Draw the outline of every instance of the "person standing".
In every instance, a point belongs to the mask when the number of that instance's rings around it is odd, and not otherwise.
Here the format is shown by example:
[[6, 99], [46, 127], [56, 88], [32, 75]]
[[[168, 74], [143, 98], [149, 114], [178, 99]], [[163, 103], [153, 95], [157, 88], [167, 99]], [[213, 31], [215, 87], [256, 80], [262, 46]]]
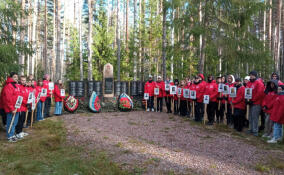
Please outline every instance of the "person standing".
[[160, 76], [158, 76], [158, 79], [156, 83], [156, 88], [159, 88], [159, 95], [155, 98], [157, 98], [157, 107], [156, 111], [158, 112], [162, 112], [163, 106], [163, 99], [165, 95], [165, 84], [163, 80], [162, 82], [162, 77]]
[[272, 73], [271, 78], [273, 80], [279, 81], [277, 82], [279, 86], [284, 85], [284, 84], [280, 79], [278, 74], [276, 73]]
[[[165, 89], [165, 98], [167, 109], [167, 113], [172, 113], [171, 107], [172, 103], [171, 105], [172, 98], [172, 95], [170, 95], [170, 89]], [[175, 84], [169, 80], [171, 79], [167, 78], [165, 82], [165, 84], [167, 84], [169, 88], [172, 84], [173, 85]]]
[[[178, 115], [179, 113], [179, 109], [178, 98], [177, 94], [175, 94], [173, 95], [174, 105], [173, 103], [174, 107], [174, 115]], [[178, 87], [179, 85], [179, 81], [180, 80], [176, 79], [174, 81], [174, 86]]]
[[63, 115], [62, 114], [62, 103], [65, 97], [65, 93], [63, 94], [61, 94], [61, 90], [64, 90], [63, 83], [62, 85], [62, 80], [58, 80], [56, 84], [55, 83], [54, 94], [55, 106], [55, 110], [54, 114], [57, 116]]
[[212, 76], [208, 76], [208, 80], [206, 86], [205, 95], [209, 95], [209, 99], [210, 101], [207, 107], [208, 120], [208, 125], [213, 125], [216, 112], [216, 111], [218, 108], [217, 100], [218, 94], [218, 86], [215, 81], [213, 76], [211, 75]]
[[180, 116], [184, 117], [188, 115], [188, 114], [187, 110], [188, 112], [187, 105], [187, 100], [184, 96], [183, 90], [188, 88], [187, 87], [187, 86], [185, 81], [183, 80], [182, 79], [180, 86], [181, 90], [181, 94], [179, 98], [180, 98], [180, 107], [179, 105]]
[[144, 93], [148, 93], [149, 95], [149, 99], [147, 101], [147, 111], [151, 111], [154, 112], [154, 94], [155, 82], [153, 80], [151, 75], [149, 75], [149, 78], [144, 87]]
[[249, 122], [250, 128], [248, 131], [248, 133], [250, 133], [254, 135], [254, 136], [258, 136], [258, 127], [259, 117], [261, 110], [262, 99], [264, 91], [264, 86], [262, 82], [258, 79], [258, 76], [256, 71], [252, 71], [249, 73], [250, 77], [250, 82], [248, 82], [247, 87], [248, 88], [252, 88], [252, 99], [248, 101], [247, 99], [246, 103], [250, 105], [249, 116]]
[[196, 91], [196, 99], [194, 100], [195, 102], [195, 121], [200, 122], [202, 121], [204, 113], [204, 109], [203, 98], [205, 92], [206, 86], [206, 82], [202, 80], [204, 80], [204, 76], [203, 74], [199, 74], [199, 75], [195, 77], [194, 83], [191, 87], [191, 91], [192, 90]]
[[46, 97], [41, 95], [41, 94], [42, 94], [43, 85], [43, 81], [44, 80], [40, 79], [37, 84], [38, 86], [36, 88], [37, 93], [40, 94], [39, 98], [40, 97], [37, 103], [37, 115], [36, 119], [37, 121], [41, 121], [44, 120], [44, 116], [42, 110], [43, 106], [44, 108], [44, 102], [45, 104]]
[[50, 75], [46, 74], [45, 76], [44, 74], [43, 84], [43, 88], [47, 89], [47, 94], [45, 102], [44, 111], [44, 118], [50, 117], [50, 113], [51, 101], [51, 97], [53, 93], [53, 90], [50, 90], [49, 87], [50, 79]]
[[[218, 105], [216, 109], [216, 112], [217, 124], [222, 123], [223, 123], [224, 117], [224, 109], [223, 100], [223, 96], [221, 92], [218, 92], [217, 101], [218, 104], [216, 105]], [[217, 77], [216, 82], [217, 86], [219, 86], [219, 84], [222, 84], [222, 77]]]
[[[224, 107], [226, 108], [224, 109], [227, 109], [226, 114], [227, 121], [227, 125], [231, 127], [232, 129], [234, 124], [233, 119], [232, 110], [229, 99], [229, 95], [224, 95], [224, 97], [226, 101], [225, 100], [225, 105], [228, 105]], [[230, 86], [229, 87], [229, 88], [234, 87], [235, 79], [233, 75], [228, 75], [227, 77], [227, 81], [226, 85]]]

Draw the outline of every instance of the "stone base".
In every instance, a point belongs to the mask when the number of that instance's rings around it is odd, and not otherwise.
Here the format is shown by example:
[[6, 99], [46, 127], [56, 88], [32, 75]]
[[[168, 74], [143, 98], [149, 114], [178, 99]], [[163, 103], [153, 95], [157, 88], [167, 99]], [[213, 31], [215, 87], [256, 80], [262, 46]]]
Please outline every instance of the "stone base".
[[114, 97], [114, 93], [110, 94], [105, 94], [103, 95], [105, 99], [106, 98], [113, 98]]
[[117, 98], [113, 97], [103, 97], [103, 100], [101, 100], [105, 103], [111, 103], [116, 104], [117, 102]]

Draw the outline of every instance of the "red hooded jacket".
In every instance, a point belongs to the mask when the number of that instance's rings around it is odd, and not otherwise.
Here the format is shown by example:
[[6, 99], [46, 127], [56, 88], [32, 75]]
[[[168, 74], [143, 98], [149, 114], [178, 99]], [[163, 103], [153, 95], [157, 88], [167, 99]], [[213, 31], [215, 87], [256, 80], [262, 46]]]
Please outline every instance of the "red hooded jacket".
[[19, 85], [21, 91], [21, 95], [23, 98], [22, 104], [20, 110], [20, 112], [26, 112], [27, 110], [27, 105], [28, 97], [30, 92], [30, 88], [22, 85]]
[[262, 107], [266, 106], [267, 108], [268, 109], [264, 109], [264, 112], [268, 114], [271, 114], [272, 113], [273, 105], [274, 102], [277, 96], [277, 95], [273, 90], [272, 92], [268, 92], [268, 93], [264, 98], [262, 103]]
[[144, 87], [144, 93], [149, 93], [150, 98], [151, 97], [154, 96], [154, 89], [156, 86], [156, 84], [153, 80], [151, 83], [148, 81], [147, 81]]
[[245, 92], [245, 88], [246, 87], [242, 86], [241, 87], [237, 89], [237, 93], [235, 98], [232, 99], [232, 103], [234, 106], [234, 108], [239, 108], [237, 109], [245, 110], [246, 108], [246, 106], [244, 96]]
[[61, 96], [61, 90], [58, 85], [55, 85], [54, 90], [54, 98], [55, 102], [62, 102], [65, 97], [66, 96]]
[[51, 93], [52, 95], [54, 90], [49, 90], [49, 82], [51, 82], [47, 80], [43, 80], [43, 88], [47, 89], [47, 97], [51, 97]]
[[197, 84], [194, 83], [194, 85], [193, 83], [190, 89], [193, 91], [196, 91], [196, 94], [197, 102], [202, 103], [203, 101], [204, 96], [203, 98], [206, 88], [206, 83], [203, 81]]
[[275, 122], [280, 124], [284, 124], [284, 104], [283, 106], [284, 102], [284, 95], [277, 95], [274, 101], [273, 106], [272, 112], [270, 116], [270, 119]]
[[248, 82], [247, 84], [247, 88], [252, 88], [252, 97], [251, 101], [256, 105], [262, 105], [263, 96], [264, 92], [264, 84], [258, 79], [253, 82]]
[[218, 86], [215, 82], [214, 79], [211, 83], [207, 82], [206, 85], [206, 89], [204, 95], [209, 95], [210, 102], [217, 102], [218, 92]]
[[[6, 82], [6, 84], [2, 91], [3, 91], [1, 98], [2, 98], [3, 102], [3, 107], [6, 113], [9, 113], [15, 110], [15, 106], [18, 96], [21, 96], [21, 91], [19, 85], [15, 83], [13, 79], [12, 78], [8, 78]], [[20, 109], [18, 109], [17, 112], [20, 112]]]
[[164, 81], [160, 81], [162, 82], [156, 82], [156, 87], [154, 88], [159, 88], [159, 94], [160, 95], [156, 96], [160, 98], [166, 96], [165, 93], [165, 85]]

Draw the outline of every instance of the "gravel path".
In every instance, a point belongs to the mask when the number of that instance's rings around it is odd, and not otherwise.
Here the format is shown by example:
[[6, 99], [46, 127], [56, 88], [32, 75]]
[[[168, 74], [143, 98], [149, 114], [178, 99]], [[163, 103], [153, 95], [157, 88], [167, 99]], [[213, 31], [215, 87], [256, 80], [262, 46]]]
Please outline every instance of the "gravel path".
[[[172, 173], [179, 174], [230, 174], [234, 175], [253, 174], [262, 174], [254, 169], [257, 164], [265, 160], [270, 156], [284, 157], [283, 151], [274, 151], [264, 150], [235, 137], [227, 133], [222, 133], [215, 130], [202, 128], [201, 126], [193, 125], [180, 117], [164, 113], [155, 113], [139, 111], [140, 112], [119, 113], [121, 112], [109, 113], [87, 114], [81, 114], [67, 115], [63, 116], [68, 132], [68, 140], [72, 143], [86, 146], [91, 149], [94, 148], [103, 150], [109, 154], [115, 162], [119, 163], [123, 167], [137, 173], [146, 174], [168, 174]], [[282, 171], [275, 174], [284, 174]]]

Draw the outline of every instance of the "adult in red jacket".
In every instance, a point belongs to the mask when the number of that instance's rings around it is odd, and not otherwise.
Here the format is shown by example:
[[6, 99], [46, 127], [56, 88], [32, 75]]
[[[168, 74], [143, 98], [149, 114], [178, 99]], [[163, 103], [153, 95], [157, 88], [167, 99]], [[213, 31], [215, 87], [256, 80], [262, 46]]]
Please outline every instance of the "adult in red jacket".
[[250, 129], [248, 132], [254, 134], [252, 135], [258, 136], [258, 128], [259, 116], [261, 111], [261, 107], [264, 90], [264, 86], [262, 82], [259, 80], [258, 79], [257, 72], [255, 71], [251, 71], [249, 75], [250, 75], [250, 82], [248, 82], [247, 87], [248, 88], [252, 88], [252, 99], [246, 102], [250, 105], [249, 117], [249, 121]]
[[234, 123], [234, 129], [235, 129], [240, 132], [242, 132], [245, 122], [245, 116], [246, 108], [244, 96], [245, 88], [242, 84], [241, 80], [242, 79], [238, 78], [236, 80], [235, 86], [237, 90], [237, 93], [235, 98], [232, 98], [231, 102], [230, 103], [232, 104], [230, 105], [234, 107], [233, 121]]
[[147, 111], [151, 111], [150, 110], [154, 112], [154, 88], [156, 87], [156, 83], [153, 80], [151, 75], [149, 75], [149, 78], [144, 87], [144, 93], [148, 93], [149, 95], [149, 99], [147, 101]]
[[[36, 90], [37, 94], [41, 94], [39, 95], [37, 95], [37, 115], [36, 120], [39, 121], [44, 120], [44, 115], [43, 117], [42, 109], [44, 105], [46, 98], [46, 96], [42, 96], [42, 89], [44, 89], [43, 86], [43, 82], [40, 78], [40, 81], [39, 79], [37, 84], [39, 85], [36, 88]], [[38, 99], [39, 96], [39, 101]]]
[[277, 143], [277, 142], [282, 140], [283, 137], [282, 126], [284, 123], [284, 93], [282, 88], [284, 87], [284, 86], [279, 86], [278, 89], [278, 94], [274, 101], [273, 106], [272, 112], [270, 118], [274, 123], [273, 128], [273, 137], [272, 139], [267, 142], [269, 143]]
[[179, 106], [180, 116], [186, 117], [184, 116], [188, 115], [188, 111], [187, 107], [188, 108], [187, 104], [187, 100], [184, 96], [183, 90], [186, 89], [188, 89], [186, 83], [186, 81], [182, 80], [179, 88], [181, 88], [181, 93], [179, 97], [180, 99], [180, 104]]
[[[15, 132], [15, 128], [18, 122], [18, 120], [20, 109], [16, 109], [15, 106], [16, 103], [18, 98], [21, 94], [20, 88], [18, 84], [17, 85], [18, 77], [17, 73], [13, 72], [12, 72], [6, 82], [6, 86], [3, 89], [3, 94], [2, 92], [3, 97], [2, 97], [4, 104], [3, 102], [3, 107], [6, 113], [7, 119], [7, 123], [6, 132], [9, 142], [16, 142], [17, 140], [18, 139], [14, 136]], [[15, 116], [14, 121], [12, 124], [12, 120], [13, 116]], [[8, 133], [10, 126], [11, 124], [11, 131], [9, 132]]]
[[218, 86], [215, 81], [213, 76], [211, 75], [212, 76], [208, 76], [206, 87], [206, 89], [204, 95], [209, 95], [209, 99], [210, 101], [207, 107], [208, 121], [209, 119], [208, 125], [213, 125], [216, 112], [216, 110], [218, 107], [217, 101], [218, 93]]
[[284, 84], [280, 79], [279, 75], [276, 73], [272, 73], [271, 78], [271, 79], [279, 81], [277, 82], [279, 86], [284, 85]]
[[265, 113], [265, 125], [263, 137], [268, 137], [272, 135], [272, 130], [273, 122], [274, 121], [270, 120], [270, 116], [272, 112], [273, 106], [274, 101], [277, 96], [278, 85], [278, 81], [272, 79], [267, 83], [265, 91], [265, 96], [262, 103], [262, 108]]
[[[218, 92], [217, 101], [217, 105], [218, 105], [216, 109], [216, 115], [218, 125], [219, 123], [223, 123], [224, 117], [224, 104], [222, 103], [223, 99], [223, 97], [222, 92]], [[223, 84], [222, 81], [222, 77], [217, 77], [216, 80], [217, 87], [220, 85], [218, 84]]]
[[199, 74], [199, 75], [195, 77], [194, 83], [192, 84], [191, 89], [192, 91], [196, 91], [196, 99], [194, 99], [195, 103], [195, 121], [200, 122], [202, 121], [204, 113], [204, 109], [203, 98], [205, 92], [206, 86], [206, 81], [205, 83], [203, 74]]
[[[62, 82], [62, 80], [58, 80], [55, 86], [54, 91], [55, 106], [55, 110], [54, 114], [57, 116], [62, 115], [62, 105], [63, 107], [62, 103], [65, 97], [65, 92]], [[62, 89], [64, 91], [64, 95], [63, 92], [61, 94]]]
[[162, 82], [162, 77], [160, 76], [158, 76], [158, 79], [156, 83], [156, 88], [159, 88], [159, 95], [157, 97], [157, 110], [156, 108], [157, 112], [159, 111], [162, 112], [163, 106], [163, 98], [165, 95], [165, 84], [163, 80]]
[[[225, 109], [227, 108], [226, 119], [227, 117], [227, 125], [230, 125], [228, 126], [233, 127], [234, 123], [231, 107], [231, 100], [230, 102], [231, 98], [230, 100], [229, 95], [224, 95], [225, 102], [226, 103], [224, 104], [228, 106], [225, 106]], [[235, 77], [232, 75], [228, 75], [227, 78], [227, 83], [225, 85], [229, 86], [229, 88], [234, 87], [235, 83]]]
[[43, 84], [43, 88], [47, 89], [47, 94], [44, 106], [44, 118], [50, 117], [50, 111], [51, 101], [51, 97], [53, 93], [53, 90], [49, 89], [50, 77], [50, 75], [46, 74], [45, 76], [44, 74]]
[[[171, 106], [171, 102], [173, 97], [174, 96], [170, 95], [170, 90], [168, 87], [167, 91], [165, 88], [165, 98], [167, 109], [167, 113], [172, 113]], [[168, 78], [167, 78], [165, 82], [165, 84], [167, 84], [169, 88], [171, 85], [174, 85], [174, 83], [169, 81], [171, 80]]]

